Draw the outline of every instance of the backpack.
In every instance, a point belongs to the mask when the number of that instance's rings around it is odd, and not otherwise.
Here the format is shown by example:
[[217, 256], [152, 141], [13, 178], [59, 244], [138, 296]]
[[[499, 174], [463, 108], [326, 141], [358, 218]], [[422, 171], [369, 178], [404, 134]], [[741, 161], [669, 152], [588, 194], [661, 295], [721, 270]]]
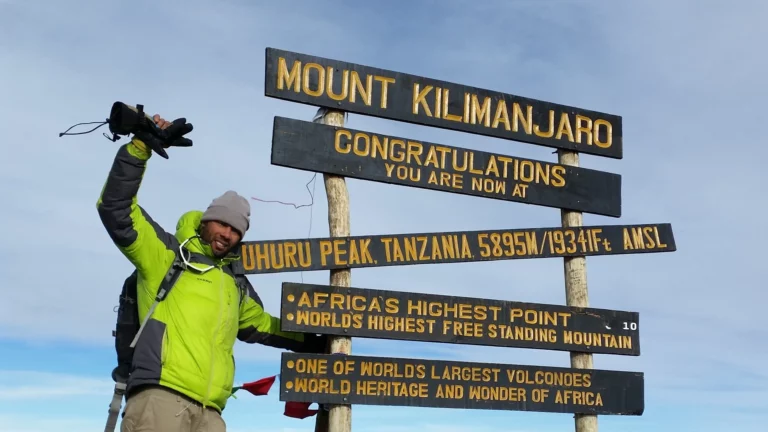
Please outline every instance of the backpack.
[[143, 322], [139, 325], [137, 299], [137, 287], [138, 273], [135, 269], [125, 280], [120, 294], [115, 328], [112, 332], [115, 342], [115, 349], [117, 357], [117, 365], [112, 372], [112, 378], [117, 383], [126, 383], [130, 374], [132, 360], [135, 346], [144, 327], [159, 302], [164, 300], [184, 269], [183, 265], [177, 255], [174, 255], [174, 260], [168, 270], [159, 288], [154, 302], [150, 308]]
[[[116, 324], [112, 334], [115, 339], [115, 349], [117, 357], [117, 365], [112, 372], [112, 379], [116, 382], [113, 397], [109, 407], [109, 411], [105, 432], [112, 432], [116, 425], [117, 417], [121, 409], [122, 403], [130, 373], [135, 346], [146, 324], [154, 311], [158, 303], [165, 299], [185, 268], [178, 254], [174, 254], [174, 259], [161, 283], [154, 301], [143, 321], [139, 323], [137, 300], [137, 289], [138, 273], [135, 269], [124, 281], [120, 295], [117, 310]], [[249, 283], [244, 274], [236, 273], [234, 267], [230, 263], [230, 268], [235, 276], [235, 280], [240, 292], [240, 302], [248, 296]], [[263, 306], [257, 294], [255, 298], [256, 302]]]

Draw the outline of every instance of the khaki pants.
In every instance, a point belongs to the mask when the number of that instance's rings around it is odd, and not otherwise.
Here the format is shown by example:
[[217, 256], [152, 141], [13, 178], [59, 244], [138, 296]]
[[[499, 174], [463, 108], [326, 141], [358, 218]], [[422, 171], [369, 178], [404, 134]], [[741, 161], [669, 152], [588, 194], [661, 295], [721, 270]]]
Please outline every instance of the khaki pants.
[[212, 408], [203, 409], [201, 404], [193, 401], [171, 391], [157, 387], [151, 387], [131, 396], [126, 403], [124, 416], [121, 423], [121, 432], [226, 432], [226, 425], [220, 414]]

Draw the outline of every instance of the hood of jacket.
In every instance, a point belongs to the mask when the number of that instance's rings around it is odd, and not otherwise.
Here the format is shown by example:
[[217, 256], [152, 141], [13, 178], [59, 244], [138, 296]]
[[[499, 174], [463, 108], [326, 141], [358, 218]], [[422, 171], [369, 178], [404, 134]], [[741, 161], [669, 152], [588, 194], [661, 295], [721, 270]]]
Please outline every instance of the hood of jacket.
[[190, 251], [202, 254], [210, 258], [218, 264], [227, 264], [240, 258], [237, 252], [240, 247], [240, 243], [234, 246], [227, 256], [220, 259], [215, 257], [212, 251], [210, 244], [204, 242], [200, 236], [201, 225], [201, 221], [204, 211], [192, 210], [184, 213], [178, 220], [176, 227], [175, 237], [181, 243], [189, 239], [185, 246]]

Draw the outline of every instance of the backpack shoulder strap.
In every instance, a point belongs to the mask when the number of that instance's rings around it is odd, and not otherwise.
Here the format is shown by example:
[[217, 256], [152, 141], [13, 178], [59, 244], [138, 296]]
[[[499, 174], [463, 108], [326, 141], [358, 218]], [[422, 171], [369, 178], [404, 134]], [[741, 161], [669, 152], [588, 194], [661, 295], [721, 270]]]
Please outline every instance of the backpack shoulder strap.
[[178, 254], [174, 253], [174, 259], [165, 276], [158, 290], [153, 306], [165, 299], [175, 284], [184, 269], [184, 266]]
[[[245, 275], [236, 275], [235, 279], [239, 289], [240, 297], [240, 303], [244, 302], [249, 296], [249, 288], [251, 288], [250, 282], [248, 280]], [[258, 303], [261, 303], [260, 300], [256, 299]]]
[[140, 327], [130, 345], [131, 348], [134, 348], [146, 324], [153, 313], [158, 303], [165, 299], [183, 271], [184, 267], [181, 260], [177, 254], [174, 254], [174, 259], [159, 287], [155, 299], [143, 321], [141, 322]]
[[[232, 273], [239, 291], [240, 299], [240, 305], [247, 298], [249, 297], [249, 290], [255, 295], [255, 291], [253, 290], [252, 286], [244, 273], [238, 271], [238, 266], [234, 265], [234, 263], [230, 263], [229, 268]], [[263, 306], [260, 300], [256, 294], [255, 300], [259, 305]]]

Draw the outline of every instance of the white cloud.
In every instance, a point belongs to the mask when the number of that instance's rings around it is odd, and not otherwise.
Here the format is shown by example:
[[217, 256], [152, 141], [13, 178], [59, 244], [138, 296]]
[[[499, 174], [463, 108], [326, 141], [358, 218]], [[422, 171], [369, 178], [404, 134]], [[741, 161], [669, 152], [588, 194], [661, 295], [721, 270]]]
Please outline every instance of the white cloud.
[[89, 375], [27, 370], [1, 369], [0, 374], [0, 400], [2, 404], [0, 411], [0, 430], [10, 432], [94, 431], [103, 430], [106, 417], [106, 408], [111, 398], [114, 384], [111, 380], [94, 378]]
[[37, 415], [20, 415], [4, 414], [0, 413], [0, 430], [7, 432], [47, 432], [70, 431], [92, 431], [103, 430], [105, 424], [94, 419], [75, 416], [50, 418], [52, 417]]
[[0, 370], [0, 400], [13, 401], [29, 400], [38, 401], [45, 399], [56, 399], [64, 397], [90, 396], [97, 395], [110, 395], [114, 387], [114, 382], [108, 379], [98, 379], [87, 376], [36, 371], [12, 370]]
[[371, 426], [360, 428], [366, 432], [409, 432], [415, 430], [427, 432], [499, 432], [503, 431], [510, 432], [531, 432], [538, 429], [518, 428], [512, 428], [497, 426], [489, 426], [476, 422], [469, 422], [463, 425], [439, 422], [417, 422], [408, 424], [394, 425]]

